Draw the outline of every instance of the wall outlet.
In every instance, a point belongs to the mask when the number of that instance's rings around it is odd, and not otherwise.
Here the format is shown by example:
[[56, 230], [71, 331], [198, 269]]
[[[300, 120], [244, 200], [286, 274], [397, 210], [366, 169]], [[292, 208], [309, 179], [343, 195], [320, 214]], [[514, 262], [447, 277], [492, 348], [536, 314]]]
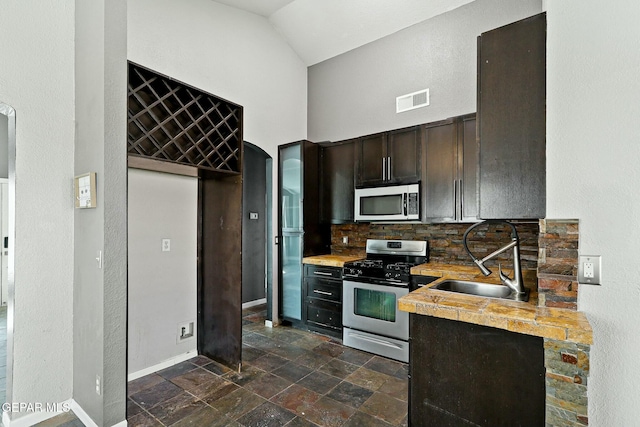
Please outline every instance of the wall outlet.
[[177, 341], [180, 342], [187, 339], [192, 338], [194, 335], [194, 323], [192, 320], [191, 322], [187, 322], [179, 324], [178, 326], [177, 337]]
[[579, 255], [578, 274], [578, 284], [586, 284], [597, 285], [601, 284], [601, 256], [597, 255]]
[[162, 250], [163, 252], [167, 252], [171, 250], [171, 239], [165, 238], [166, 239], [162, 239]]
[[101, 395], [101, 379], [99, 375], [96, 375], [95, 382], [95, 391], [97, 395]]
[[349, 240], [348, 236], [343, 236], [342, 239], [342, 243], [344, 244], [348, 244]]

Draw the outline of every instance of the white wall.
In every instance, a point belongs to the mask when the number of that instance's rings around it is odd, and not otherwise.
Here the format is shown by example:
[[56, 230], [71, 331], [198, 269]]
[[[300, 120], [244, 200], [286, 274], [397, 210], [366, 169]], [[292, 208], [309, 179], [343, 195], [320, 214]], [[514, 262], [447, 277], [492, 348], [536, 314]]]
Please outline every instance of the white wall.
[[[195, 322], [197, 314], [196, 298], [197, 280], [197, 227], [198, 179], [194, 178], [134, 169], [128, 169], [128, 246], [128, 373], [132, 374], [196, 349], [195, 329], [194, 337], [177, 342], [178, 325], [187, 322]], [[170, 238], [170, 252], [161, 252], [162, 238]]]
[[[252, 143], [261, 148], [277, 162], [277, 145], [307, 138], [307, 68], [269, 23], [266, 18], [207, 0], [128, 0], [128, 59], [147, 67], [243, 106], [244, 110], [244, 140]], [[275, 212], [272, 217], [272, 229], [277, 230], [277, 216]], [[277, 191], [273, 191], [273, 206], [277, 207]], [[273, 182], [277, 184], [277, 168], [273, 168]], [[273, 271], [277, 271], [277, 257], [273, 258]], [[277, 292], [277, 277], [274, 277], [273, 290]], [[278, 301], [277, 294], [273, 294], [274, 303]], [[272, 245], [273, 252], [277, 254], [277, 247]]]
[[589, 383], [589, 426], [638, 426], [637, 406], [640, 393], [640, 370], [637, 363], [640, 350], [640, 281], [637, 270], [640, 253], [640, 228], [637, 223], [640, 213], [640, 193], [637, 188], [640, 181], [640, 128], [637, 121], [640, 116], [640, 31], [640, 3], [635, 0], [617, 0], [612, 2], [565, 0], [547, 2], [548, 15], [547, 158], [547, 213], [549, 218], [578, 218], [580, 222], [580, 254], [601, 254], [603, 258], [603, 286], [580, 286], [578, 310], [585, 311], [594, 329], [594, 344], [592, 348]]
[[8, 123], [6, 115], [0, 115], [0, 178], [8, 178], [8, 138], [7, 140], [8, 132]]
[[128, 7], [128, 56], [130, 60], [238, 104], [244, 106], [244, 139], [262, 148], [275, 158], [277, 145], [306, 137], [306, 67], [269, 23], [266, 18], [207, 0], [130, 0]]
[[[483, 32], [541, 12], [541, 0], [477, 0], [453, 10], [313, 66], [309, 68], [308, 138], [312, 141], [336, 141], [443, 119], [476, 111], [476, 91], [477, 37]], [[430, 106], [397, 114], [395, 108], [396, 97], [426, 88], [430, 88]]]
[[16, 214], [14, 323], [8, 327], [13, 329], [13, 377], [8, 379], [8, 385], [13, 383], [13, 392], [6, 397], [12, 402], [61, 402], [72, 397], [73, 363], [72, 327], [73, 323], [73, 204], [72, 181], [74, 167], [74, 0], [64, 0], [44, 4], [36, 1], [8, 0], [2, 2], [0, 49], [0, 100], [16, 109]]
[[[113, 425], [125, 419], [126, 381], [126, 249], [126, 109], [126, 0], [95, 0], [90, 2], [75, 0], [75, 148], [74, 157], [75, 175], [96, 171], [96, 207], [91, 209], [76, 209], [74, 219], [73, 365], [73, 398], [97, 425]], [[101, 393], [96, 393], [96, 377], [101, 381]], [[95, 261], [101, 251], [102, 265]]]

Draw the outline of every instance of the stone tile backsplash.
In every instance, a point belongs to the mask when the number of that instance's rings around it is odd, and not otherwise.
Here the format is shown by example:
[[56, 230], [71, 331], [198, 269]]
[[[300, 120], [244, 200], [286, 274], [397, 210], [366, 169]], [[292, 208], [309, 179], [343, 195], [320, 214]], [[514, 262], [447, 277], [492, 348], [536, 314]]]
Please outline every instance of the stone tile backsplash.
[[[464, 233], [471, 224], [392, 224], [359, 223], [355, 224], [331, 225], [332, 240], [331, 251], [334, 254], [348, 255], [353, 254], [364, 254], [367, 239], [386, 239], [425, 240], [429, 241], [430, 262], [460, 265], [472, 265], [471, 260], [464, 249], [462, 241]], [[469, 236], [468, 243], [470, 248], [477, 257], [485, 256], [510, 241], [510, 227], [503, 225], [493, 225], [477, 229]], [[518, 222], [514, 221], [520, 240], [520, 248], [522, 265], [523, 269], [536, 269], [538, 261], [539, 222]], [[507, 270], [512, 268], [511, 249], [487, 263], [488, 267], [497, 269], [498, 263], [502, 264]], [[344, 244], [341, 239], [346, 236], [349, 240], [348, 244]]]
[[538, 268], [538, 276], [539, 306], [571, 309], [576, 311], [578, 288], [577, 278], [579, 229], [579, 220], [563, 220], [541, 219], [540, 224]]

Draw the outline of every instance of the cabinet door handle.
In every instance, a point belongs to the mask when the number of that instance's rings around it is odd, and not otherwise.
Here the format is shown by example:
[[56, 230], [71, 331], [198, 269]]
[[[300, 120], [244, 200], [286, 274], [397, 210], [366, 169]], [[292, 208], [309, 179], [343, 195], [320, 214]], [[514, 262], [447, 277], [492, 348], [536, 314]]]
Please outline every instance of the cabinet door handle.
[[332, 273], [316, 271], [314, 271], [313, 274], [317, 275], [328, 276], [332, 276]]
[[459, 190], [460, 210], [460, 214], [459, 219], [462, 220], [464, 215], [464, 205], [463, 186], [463, 179], [459, 180]]
[[386, 179], [386, 175], [385, 171], [386, 171], [385, 159], [383, 157], [382, 160], [382, 180], [385, 181]]
[[458, 194], [457, 188], [458, 184], [458, 180], [455, 180], [454, 178], [454, 187], [453, 191], [454, 195], [454, 220], [457, 220], [458, 218], [458, 198], [457, 200]]
[[391, 178], [391, 164], [390, 157], [387, 157], [387, 174], [388, 176], [387, 178], [390, 182]]
[[319, 294], [328, 296], [332, 296], [334, 294], [331, 292], [322, 291], [314, 289], [313, 292]]

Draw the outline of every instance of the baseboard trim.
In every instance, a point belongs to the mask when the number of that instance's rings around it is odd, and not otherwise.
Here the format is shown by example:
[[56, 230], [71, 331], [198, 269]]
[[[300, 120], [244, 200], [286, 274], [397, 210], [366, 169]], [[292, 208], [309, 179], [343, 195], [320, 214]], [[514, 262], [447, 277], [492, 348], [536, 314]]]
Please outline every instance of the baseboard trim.
[[127, 381], [131, 381], [147, 375], [172, 366], [197, 356], [198, 355], [197, 350], [192, 350], [188, 352], [174, 357], [166, 360], [157, 364], [132, 373], [127, 375]]
[[71, 409], [82, 423], [87, 427], [98, 427], [96, 423], [93, 420], [75, 400], [71, 398], [70, 403]]
[[[9, 412], [2, 412], [2, 423], [4, 427], [29, 427], [64, 413], [64, 411], [56, 412], [48, 412], [43, 411], [39, 412], [34, 412], [26, 413], [26, 415], [13, 419], [9, 418]], [[75, 413], [75, 409], [73, 407], [73, 399], [70, 399], [58, 404], [61, 407], [67, 407]], [[85, 423], [86, 427], [92, 427], [96, 426], [95, 423], [89, 425]]]
[[[99, 427], [93, 420], [75, 400], [71, 399], [69, 402], [70, 408], [85, 426], [86, 427]], [[127, 427], [127, 421], [126, 419], [112, 426], [113, 427]]]
[[247, 302], [242, 304], [242, 308], [243, 310], [249, 308], [260, 305], [265, 304], [267, 303], [266, 298], [256, 300]]
[[[57, 416], [65, 413], [65, 411], [59, 412], [32, 412], [16, 419], [10, 419], [8, 412], [2, 412], [2, 425], [5, 427], [29, 427], [50, 419]], [[75, 414], [76, 417], [87, 427], [99, 427], [93, 420], [74, 399], [69, 399], [58, 405], [61, 407], [66, 407]], [[126, 419], [112, 426], [113, 427], [127, 427], [128, 424]]]

